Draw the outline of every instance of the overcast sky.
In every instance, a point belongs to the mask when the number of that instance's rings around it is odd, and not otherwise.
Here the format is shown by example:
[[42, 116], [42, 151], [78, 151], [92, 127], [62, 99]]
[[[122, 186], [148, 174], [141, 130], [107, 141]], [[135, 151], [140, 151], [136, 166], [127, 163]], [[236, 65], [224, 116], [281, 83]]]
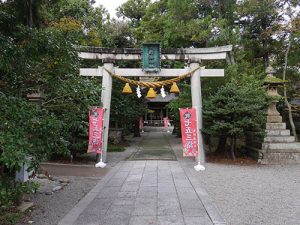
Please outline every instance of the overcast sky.
[[115, 9], [119, 6], [125, 2], [127, 1], [125, 0], [96, 0], [95, 6], [98, 6], [100, 4], [104, 6], [108, 11], [112, 17], [116, 17], [116, 13]]

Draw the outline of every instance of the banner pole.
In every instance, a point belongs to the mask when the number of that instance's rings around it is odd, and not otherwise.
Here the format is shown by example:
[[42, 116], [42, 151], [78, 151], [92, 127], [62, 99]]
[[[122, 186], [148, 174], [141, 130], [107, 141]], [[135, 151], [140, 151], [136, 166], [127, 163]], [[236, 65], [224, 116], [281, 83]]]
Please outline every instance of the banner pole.
[[[102, 122], [103, 130], [102, 128], [101, 140], [102, 144], [101, 147], [102, 147], [100, 155], [100, 162], [96, 163], [95, 166], [97, 168], [102, 168], [106, 167], [106, 163], [103, 162], [103, 135], [106, 128], [104, 125], [104, 122]], [[103, 109], [103, 116], [102, 121], [104, 121], [104, 115], [106, 111], [106, 109]]]
[[[197, 171], [204, 171], [205, 169], [206, 168], [202, 165], [201, 164], [201, 159], [200, 152], [202, 152], [201, 149], [203, 146], [203, 140], [199, 140], [203, 138], [202, 137], [201, 132], [202, 132], [199, 128], [199, 113], [200, 111], [199, 106], [194, 107], [196, 108], [196, 118], [197, 122], [196, 123], [198, 138], [198, 164], [193, 168]], [[203, 151], [204, 153], [204, 148]]]

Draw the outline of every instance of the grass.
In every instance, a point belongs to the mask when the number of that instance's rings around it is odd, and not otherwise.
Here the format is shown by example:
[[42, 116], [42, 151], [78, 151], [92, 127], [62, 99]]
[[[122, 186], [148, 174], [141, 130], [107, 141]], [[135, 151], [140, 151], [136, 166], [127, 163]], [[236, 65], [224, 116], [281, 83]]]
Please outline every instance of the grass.
[[108, 152], [122, 152], [126, 150], [125, 146], [127, 145], [124, 144], [108, 144]]
[[0, 209], [1, 213], [0, 214], [0, 224], [3, 225], [12, 225], [16, 224], [16, 223], [20, 218], [22, 214], [22, 213], [18, 211], [15, 209]]

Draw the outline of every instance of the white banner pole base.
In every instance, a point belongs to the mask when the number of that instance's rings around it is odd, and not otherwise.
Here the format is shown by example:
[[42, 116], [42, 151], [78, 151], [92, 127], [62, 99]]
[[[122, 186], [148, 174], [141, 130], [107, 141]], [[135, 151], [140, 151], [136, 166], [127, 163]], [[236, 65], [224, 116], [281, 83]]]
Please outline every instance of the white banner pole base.
[[101, 155], [100, 162], [99, 162], [96, 164], [95, 165], [96, 168], [102, 168], [106, 167], [106, 163], [103, 162], [102, 157], [102, 152]]
[[95, 165], [96, 168], [102, 168], [106, 167], [106, 162], [105, 164], [102, 160], [96, 164]]
[[198, 162], [198, 165], [194, 166], [194, 169], [197, 171], [204, 171], [205, 169], [205, 167], [204, 166], [199, 163], [201, 162]]

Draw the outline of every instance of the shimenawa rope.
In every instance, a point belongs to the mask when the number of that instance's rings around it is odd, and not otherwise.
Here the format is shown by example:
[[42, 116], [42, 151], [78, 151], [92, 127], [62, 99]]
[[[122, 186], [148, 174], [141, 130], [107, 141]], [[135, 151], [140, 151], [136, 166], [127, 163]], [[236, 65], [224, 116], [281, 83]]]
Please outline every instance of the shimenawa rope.
[[143, 87], [151, 88], [155, 88], [159, 87], [173, 84], [173, 83], [186, 78], [186, 77], [190, 76], [196, 71], [201, 68], [199, 67], [198, 67], [187, 73], [171, 79], [162, 81], [148, 82], [138, 81], [129, 79], [124, 77], [120, 75], [115, 74], [104, 67], [103, 67], [105, 71], [107, 71], [111, 76], [116, 78], [124, 82], [128, 83], [132, 85]]

